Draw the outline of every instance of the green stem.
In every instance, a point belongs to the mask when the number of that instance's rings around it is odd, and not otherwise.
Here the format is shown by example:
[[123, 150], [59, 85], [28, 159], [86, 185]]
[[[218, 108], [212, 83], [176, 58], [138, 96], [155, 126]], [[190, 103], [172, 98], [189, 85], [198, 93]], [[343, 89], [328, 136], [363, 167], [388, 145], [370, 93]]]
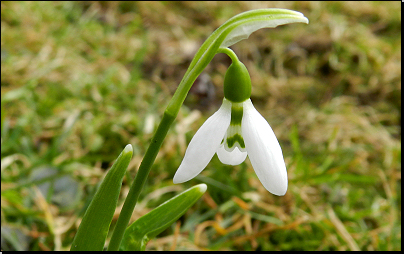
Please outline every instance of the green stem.
[[108, 248], [109, 251], [114, 251], [118, 250], [123, 236], [132, 214], [135, 206], [139, 197], [141, 191], [146, 181], [148, 175], [164, 139], [170, 127], [176, 116], [177, 115], [171, 115], [165, 112], [161, 121], [155, 133], [147, 150], [137, 173], [134, 181], [126, 198], [116, 225], [111, 239]]
[[237, 56], [234, 52], [234, 51], [229, 48], [219, 48], [217, 52], [218, 53], [224, 53], [226, 54], [231, 58], [232, 62], [237, 62], [239, 61]]
[[[126, 198], [120, 215], [117, 222], [109, 244], [108, 249], [112, 251], [118, 250], [126, 228], [145, 182], [156, 157], [163, 141], [172, 123], [176, 117], [183, 102], [191, 86], [198, 76], [211, 60], [216, 53], [218, 48], [218, 45], [215, 47], [211, 47], [208, 54], [197, 62], [193, 69], [188, 69], [167, 107], [164, 113], [163, 118], [158, 127], [147, 150], [137, 173], [134, 181]], [[214, 44], [219, 44], [221, 42], [217, 42]]]

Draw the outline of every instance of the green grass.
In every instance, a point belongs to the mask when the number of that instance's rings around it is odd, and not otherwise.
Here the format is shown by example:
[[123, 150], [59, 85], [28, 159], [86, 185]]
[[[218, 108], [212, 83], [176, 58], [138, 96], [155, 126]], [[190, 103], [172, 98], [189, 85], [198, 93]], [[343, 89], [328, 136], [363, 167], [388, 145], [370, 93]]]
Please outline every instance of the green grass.
[[[216, 155], [199, 177], [183, 184], [173, 185], [172, 180], [191, 138], [207, 117], [217, 110], [223, 97], [222, 81], [230, 60], [222, 54], [216, 56], [204, 72], [211, 81], [196, 81], [170, 131], [154, 164], [133, 216], [137, 218], [182, 190], [202, 182], [208, 185], [207, 193], [176, 224], [162, 233], [147, 245], [148, 250], [401, 250], [401, 15], [400, 2], [222, 2], [1, 2], [1, 250], [68, 250], [81, 219], [99, 181], [127, 143], [133, 145], [134, 155], [124, 180], [119, 205], [123, 201], [152, 135], [170, 98], [198, 48], [213, 31], [230, 17], [249, 9], [275, 7], [300, 11], [310, 20], [309, 25], [293, 24], [271, 29], [263, 29], [231, 47], [249, 70], [252, 81], [252, 101], [274, 130], [282, 147], [288, 171], [289, 189], [285, 197], [277, 197], [267, 192], [257, 178], [248, 159], [243, 164], [234, 167], [221, 164]], [[116, 223], [118, 208], [112, 224]], [[207, 86], [212, 94], [203, 91]]]

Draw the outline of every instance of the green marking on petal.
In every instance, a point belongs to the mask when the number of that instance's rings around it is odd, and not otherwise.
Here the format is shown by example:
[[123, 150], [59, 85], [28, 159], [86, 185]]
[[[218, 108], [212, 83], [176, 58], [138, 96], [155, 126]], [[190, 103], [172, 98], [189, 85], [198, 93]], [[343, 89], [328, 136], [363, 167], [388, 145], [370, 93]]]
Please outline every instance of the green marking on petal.
[[229, 148], [232, 148], [235, 144], [237, 141], [238, 143], [243, 150], [245, 148], [245, 144], [243, 139], [241, 135], [237, 134], [233, 135], [235, 136], [229, 137], [228, 137], [226, 141], [227, 141], [227, 144]]
[[242, 103], [232, 103], [231, 114], [231, 120], [230, 125], [236, 125], [241, 126], [242, 119], [243, 115], [243, 110]]
[[233, 150], [235, 146], [239, 147], [240, 151], [241, 150], [245, 149], [245, 144], [242, 135], [241, 125], [243, 114], [243, 103], [232, 103], [231, 112], [231, 120], [230, 125], [227, 131], [224, 139], [222, 142], [222, 144], [225, 139], [225, 144], [226, 150]]

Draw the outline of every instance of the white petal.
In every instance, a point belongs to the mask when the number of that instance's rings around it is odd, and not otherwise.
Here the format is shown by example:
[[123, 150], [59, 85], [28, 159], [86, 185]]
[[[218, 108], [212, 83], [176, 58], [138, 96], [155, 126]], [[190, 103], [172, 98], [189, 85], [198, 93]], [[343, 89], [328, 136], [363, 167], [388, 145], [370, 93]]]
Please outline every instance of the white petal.
[[228, 100], [224, 99], [223, 103], [219, 110], [209, 117], [196, 133], [192, 139], [187, 149], [183, 160], [174, 177], [173, 182], [176, 183], [181, 183], [190, 180], [196, 176], [205, 168], [216, 152], [230, 124], [231, 116], [231, 104]]
[[288, 183], [286, 168], [281, 148], [275, 135], [272, 129], [267, 122], [254, 107], [250, 100], [245, 101], [243, 107], [244, 107], [242, 123], [242, 131], [246, 149], [252, 165], [259, 179], [265, 188], [270, 192], [281, 197], [286, 194]]
[[224, 145], [220, 145], [220, 146], [217, 151], [217, 154], [219, 159], [223, 164], [232, 165], [238, 165], [244, 161], [247, 155], [247, 154], [246, 150], [245, 152], [240, 151], [238, 147], [236, 147], [232, 150], [234, 151], [228, 152], [229, 151], [225, 150]]

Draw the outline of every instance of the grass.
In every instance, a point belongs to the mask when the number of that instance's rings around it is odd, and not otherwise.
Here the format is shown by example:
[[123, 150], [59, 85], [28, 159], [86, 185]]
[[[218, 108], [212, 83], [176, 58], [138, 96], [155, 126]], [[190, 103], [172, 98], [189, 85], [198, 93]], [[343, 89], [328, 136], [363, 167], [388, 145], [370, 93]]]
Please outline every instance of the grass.
[[[199, 177], [180, 185], [173, 185], [172, 178], [181, 161], [188, 143], [205, 119], [218, 109], [223, 95], [222, 85], [225, 72], [230, 62], [223, 54], [217, 55], [194, 85], [168, 135], [153, 167], [132, 218], [134, 220], [164, 201], [185, 189], [202, 182], [208, 184], [208, 192], [179, 221], [148, 244], [147, 250], [401, 250], [401, 25], [400, 2], [367, 2], [134, 2], [1, 2], [1, 250], [65, 250], [69, 248], [80, 221], [99, 181], [127, 143], [133, 145], [134, 155], [124, 180], [119, 205], [123, 201], [153, 133], [170, 98], [198, 48], [211, 32], [232, 16], [249, 9], [275, 7], [301, 11], [310, 21], [309, 25], [293, 24], [272, 29], [262, 29], [232, 47], [249, 71], [252, 79], [252, 101], [274, 130], [282, 147], [288, 171], [289, 189], [285, 197], [277, 197], [267, 192], [256, 177], [249, 160], [236, 167], [221, 164], [216, 155]], [[118, 206], [113, 223], [119, 214]]]

